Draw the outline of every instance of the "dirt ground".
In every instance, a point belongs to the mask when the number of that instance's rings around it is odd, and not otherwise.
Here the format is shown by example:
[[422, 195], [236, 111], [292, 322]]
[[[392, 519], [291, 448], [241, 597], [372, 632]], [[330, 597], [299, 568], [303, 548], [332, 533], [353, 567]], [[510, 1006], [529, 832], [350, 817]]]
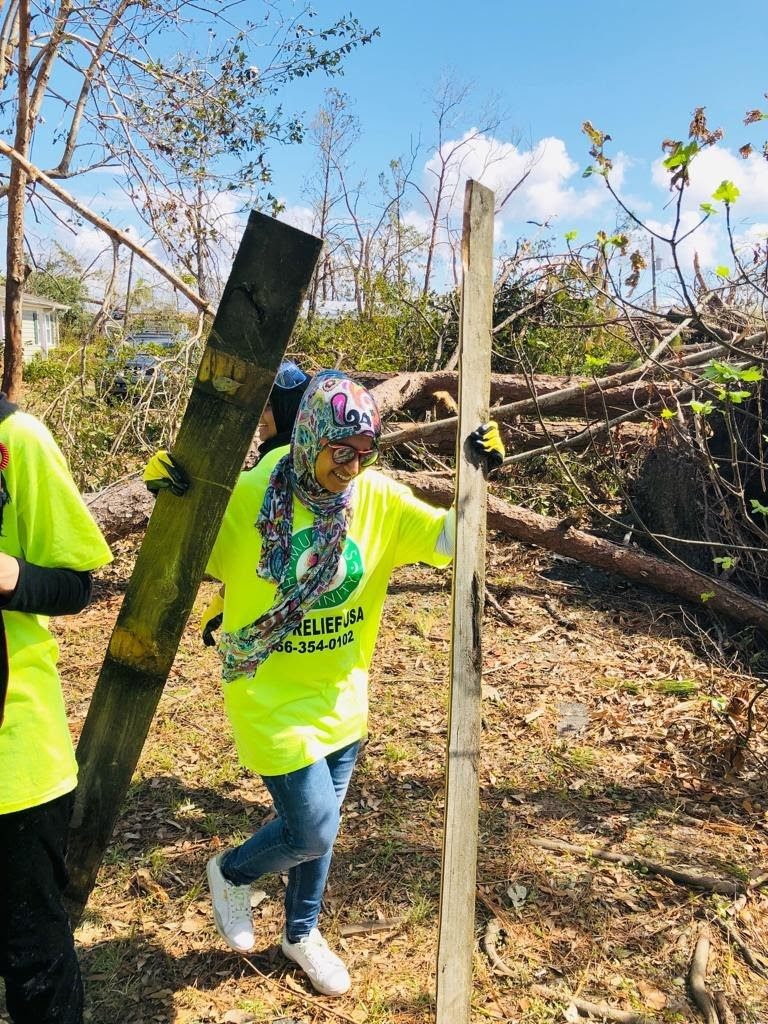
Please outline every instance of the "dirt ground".
[[[735, 748], [722, 708], [739, 713], [746, 679], [712, 665], [673, 605], [622, 581], [523, 547], [499, 541], [491, 546], [488, 579], [514, 626], [487, 609], [484, 634], [484, 699], [473, 1021], [552, 1022], [581, 1020], [571, 995], [664, 1022], [698, 1021], [687, 977], [696, 938], [706, 928], [711, 941], [706, 984], [723, 995], [739, 1024], [768, 1022], [768, 988], [732, 937], [736, 933], [768, 975], [768, 892], [748, 884], [768, 868], [765, 718], [758, 703], [757, 735], [746, 757], [727, 767]], [[278, 950], [284, 880], [267, 876], [253, 894], [257, 941], [254, 954], [243, 957], [226, 949], [213, 927], [204, 879], [205, 862], [217, 850], [245, 837], [271, 810], [265, 789], [237, 764], [218, 689], [216, 656], [199, 642], [194, 618], [188, 627], [114, 838], [77, 937], [84, 971], [90, 1024], [262, 1022], [417, 1024], [433, 1020], [445, 753], [450, 576], [422, 568], [399, 572], [392, 585], [372, 676], [370, 738], [353, 780], [332, 871], [322, 928], [349, 964], [353, 990], [337, 1001], [315, 995]], [[62, 671], [74, 732], [81, 725], [130, 565], [129, 551], [100, 583], [98, 598], [84, 614], [55, 624], [62, 646]], [[720, 896], [587, 854], [544, 850], [534, 840], [559, 840], [592, 850], [629, 854], [736, 883], [740, 893]], [[213, 586], [202, 586], [198, 612]]]

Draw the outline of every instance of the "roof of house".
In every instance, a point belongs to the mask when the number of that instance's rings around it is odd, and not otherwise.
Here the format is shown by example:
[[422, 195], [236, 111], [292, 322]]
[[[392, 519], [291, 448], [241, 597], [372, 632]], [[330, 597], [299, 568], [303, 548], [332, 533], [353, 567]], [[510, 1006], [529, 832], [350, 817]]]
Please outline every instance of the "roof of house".
[[[46, 310], [58, 310], [63, 311], [69, 309], [70, 305], [56, 302], [46, 297], [31, 294], [24, 291], [22, 295], [22, 306], [35, 307]], [[0, 301], [4, 302], [5, 298], [5, 286], [0, 284]]]

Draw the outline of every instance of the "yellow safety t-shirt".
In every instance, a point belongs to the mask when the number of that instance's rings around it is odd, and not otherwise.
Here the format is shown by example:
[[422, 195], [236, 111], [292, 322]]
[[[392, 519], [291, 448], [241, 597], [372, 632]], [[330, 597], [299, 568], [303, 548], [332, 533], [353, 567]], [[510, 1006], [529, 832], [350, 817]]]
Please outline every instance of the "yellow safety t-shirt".
[[[48, 630], [46, 616], [4, 610], [3, 615], [8, 648], [9, 674], [4, 720], [0, 728], [0, 815], [46, 803], [72, 790], [76, 786], [77, 770], [57, 669], [58, 645]], [[33, 417], [17, 410], [0, 423], [0, 441], [8, 448], [10, 460], [3, 474], [10, 501], [3, 509], [0, 551], [41, 566], [87, 571], [111, 562], [112, 554], [82, 500], [63, 457], [47, 428]]]
[[[232, 725], [239, 758], [246, 767], [263, 775], [278, 775], [297, 770], [363, 737], [367, 731], [368, 675], [390, 574], [395, 567], [420, 561], [437, 566], [448, 565], [450, 558], [434, 552], [447, 510], [433, 508], [416, 498], [408, 488], [369, 468], [357, 478], [349, 529], [339, 569], [332, 586], [307, 613], [300, 624], [262, 664], [254, 675], [223, 684], [226, 709]], [[208, 565], [208, 572], [225, 584], [223, 629], [231, 633], [251, 623], [273, 605], [277, 588], [256, 575], [261, 551], [261, 535], [255, 525], [273, 466], [287, 449], [271, 451], [254, 469], [241, 475], [233, 493]], [[293, 535], [289, 577], [301, 576], [311, 539], [312, 513], [294, 498]]]

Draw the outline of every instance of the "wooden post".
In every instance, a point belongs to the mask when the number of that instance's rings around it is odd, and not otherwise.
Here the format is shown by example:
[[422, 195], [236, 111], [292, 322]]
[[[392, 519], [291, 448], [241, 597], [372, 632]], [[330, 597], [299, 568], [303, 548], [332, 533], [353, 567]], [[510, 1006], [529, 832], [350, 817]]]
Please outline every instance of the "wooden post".
[[211, 330], [173, 452], [192, 483], [183, 499], [164, 491], [158, 495], [96, 686], [77, 750], [80, 771], [68, 861], [71, 882], [68, 894], [73, 917], [78, 917], [87, 900], [144, 743], [225, 510], [286, 347], [321, 248], [321, 240], [263, 215], [252, 212]]
[[493, 279], [492, 266], [494, 193], [471, 180], [466, 186], [462, 246], [463, 279], [461, 304], [459, 402], [456, 497], [457, 516], [453, 582], [453, 610], [445, 808], [437, 972], [436, 1024], [469, 1024], [472, 986], [479, 795], [478, 769], [481, 726], [481, 633], [484, 601], [486, 512], [486, 480], [465, 446], [468, 433], [488, 419], [489, 409]]

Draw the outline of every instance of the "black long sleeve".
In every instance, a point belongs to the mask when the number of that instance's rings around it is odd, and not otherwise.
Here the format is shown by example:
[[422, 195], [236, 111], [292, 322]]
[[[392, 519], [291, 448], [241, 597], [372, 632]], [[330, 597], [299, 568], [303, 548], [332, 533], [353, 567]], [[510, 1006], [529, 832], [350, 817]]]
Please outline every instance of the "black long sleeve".
[[17, 558], [19, 565], [19, 580], [13, 593], [0, 600], [0, 610], [17, 611], [43, 615], [57, 615], [74, 614], [85, 608], [91, 597], [92, 582], [91, 573], [64, 568], [49, 568], [36, 565], [21, 558]]

